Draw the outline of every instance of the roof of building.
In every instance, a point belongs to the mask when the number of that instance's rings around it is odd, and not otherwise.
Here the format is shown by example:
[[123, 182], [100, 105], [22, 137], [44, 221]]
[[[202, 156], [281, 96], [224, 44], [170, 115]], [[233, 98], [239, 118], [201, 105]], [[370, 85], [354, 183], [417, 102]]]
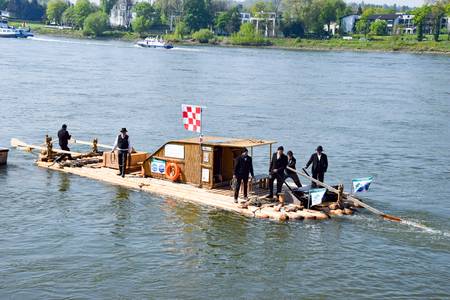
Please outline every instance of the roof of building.
[[345, 19], [343, 18], [351, 17], [360, 18], [361, 16], [357, 14], [347, 14], [349, 15], [345, 15], [341, 17], [339, 18], [341, 19]]
[[395, 14], [375, 14], [368, 16], [368, 20], [378, 20], [376, 19], [385, 20], [393, 20], [401, 16], [402, 15], [397, 14], [393, 13]]
[[[273, 144], [277, 141], [255, 139], [241, 138], [214, 137], [216, 136], [204, 136], [203, 139], [202, 144], [206, 145], [215, 146], [239, 147], [255, 147]], [[200, 144], [198, 136], [193, 138], [189, 138], [171, 141], [174, 142], [194, 144]]]

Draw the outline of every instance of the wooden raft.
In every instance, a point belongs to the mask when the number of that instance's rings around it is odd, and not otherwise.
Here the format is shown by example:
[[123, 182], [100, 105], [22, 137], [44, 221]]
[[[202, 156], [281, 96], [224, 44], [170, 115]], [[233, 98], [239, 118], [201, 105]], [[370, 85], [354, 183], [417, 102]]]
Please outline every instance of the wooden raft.
[[124, 178], [116, 175], [117, 170], [102, 167], [101, 164], [95, 164], [78, 167], [66, 167], [62, 168], [58, 165], [47, 162], [38, 161], [37, 165], [41, 167], [94, 179], [104, 182], [150, 193], [161, 196], [171, 197], [185, 201], [217, 208], [241, 214], [248, 217], [265, 218], [281, 221], [290, 220], [315, 219], [327, 219], [336, 215], [323, 213], [325, 212], [309, 209], [304, 209], [295, 211], [286, 211], [282, 207], [279, 212], [276, 207], [260, 207], [254, 206], [242, 207], [242, 205], [236, 204], [232, 196], [222, 194], [222, 193], [200, 188], [187, 184], [175, 183], [159, 179], [151, 178], [144, 178], [138, 175], [128, 175]]

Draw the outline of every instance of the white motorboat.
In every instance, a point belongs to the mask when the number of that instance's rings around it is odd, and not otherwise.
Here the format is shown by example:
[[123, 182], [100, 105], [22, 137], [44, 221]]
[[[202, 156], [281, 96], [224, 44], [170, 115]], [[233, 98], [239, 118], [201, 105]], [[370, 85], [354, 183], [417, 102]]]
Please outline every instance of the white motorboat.
[[135, 44], [141, 47], [150, 48], [160, 48], [169, 49], [173, 48], [173, 45], [170, 43], [166, 42], [161, 38], [155, 37], [157, 38], [151, 37], [147, 37], [146, 39], [139, 41]]
[[1, 19], [0, 20], [0, 37], [9, 38], [23, 38], [32, 37], [33, 35], [30, 29], [28, 27], [27, 29], [23, 28], [16, 28], [8, 25], [8, 23], [7, 19], [3, 18]]

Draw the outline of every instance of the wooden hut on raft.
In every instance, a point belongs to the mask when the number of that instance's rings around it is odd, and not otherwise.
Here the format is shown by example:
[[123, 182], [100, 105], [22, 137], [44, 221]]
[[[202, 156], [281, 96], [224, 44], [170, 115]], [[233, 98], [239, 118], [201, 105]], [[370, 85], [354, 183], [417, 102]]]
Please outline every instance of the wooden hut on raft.
[[252, 156], [254, 147], [269, 146], [269, 160], [272, 150], [272, 146], [276, 141], [253, 139], [231, 138], [207, 136], [202, 138], [201, 143], [198, 137], [170, 141], [164, 144], [147, 158], [143, 163], [142, 173], [146, 177], [151, 177], [161, 179], [167, 179], [178, 182], [196, 185], [209, 189], [228, 186], [233, 176], [234, 162], [237, 157], [247, 148]]

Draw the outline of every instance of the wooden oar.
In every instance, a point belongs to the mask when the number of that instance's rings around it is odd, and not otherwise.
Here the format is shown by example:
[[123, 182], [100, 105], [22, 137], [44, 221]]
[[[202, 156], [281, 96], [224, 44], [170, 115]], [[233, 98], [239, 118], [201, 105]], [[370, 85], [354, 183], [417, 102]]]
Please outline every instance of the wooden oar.
[[[11, 142], [11, 146], [18, 148], [27, 148], [33, 150], [33, 149], [42, 150], [47, 150], [47, 148], [45, 147], [38, 146], [36, 145], [28, 144], [18, 139], [14, 138], [12, 138], [10, 144]], [[57, 149], [52, 149], [52, 151], [56, 153], [76, 155], [82, 155], [82, 153]]]
[[[350, 201], [365, 208], [371, 212], [384, 218], [392, 221], [401, 222], [402, 220], [398, 217], [386, 214], [379, 210], [370, 206], [354, 196], [348, 193], [344, 193], [343, 195], [346, 200]], [[293, 169], [289, 167], [286, 168], [304, 177], [334, 193], [339, 194], [339, 190], [336, 189], [331, 186], [324, 183], [320, 181], [315, 179], [308, 175], [295, 169]]]
[[[80, 140], [74, 139], [70, 139], [69, 142], [73, 144], [79, 144], [93, 146], [93, 142], [82, 141]], [[113, 146], [102, 144], [97, 143], [97, 146], [100, 147], [109, 149], [113, 149]]]

